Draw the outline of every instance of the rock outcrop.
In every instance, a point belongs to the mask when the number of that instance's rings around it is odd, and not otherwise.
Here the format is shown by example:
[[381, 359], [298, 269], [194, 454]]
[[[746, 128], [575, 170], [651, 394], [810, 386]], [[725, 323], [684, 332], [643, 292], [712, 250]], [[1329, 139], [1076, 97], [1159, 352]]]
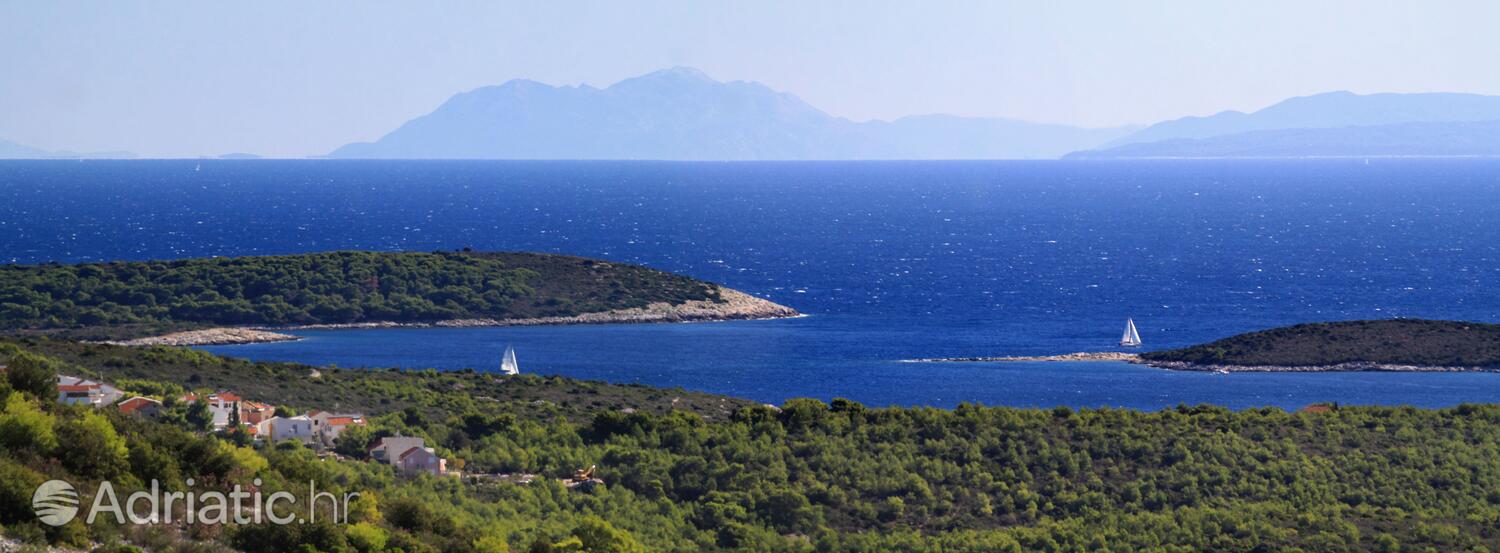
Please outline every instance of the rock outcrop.
[[135, 346], [196, 346], [242, 344], [290, 341], [300, 340], [297, 336], [263, 330], [247, 328], [222, 327], [208, 329], [179, 332], [158, 336], [118, 341], [108, 341], [103, 343], [114, 345]]

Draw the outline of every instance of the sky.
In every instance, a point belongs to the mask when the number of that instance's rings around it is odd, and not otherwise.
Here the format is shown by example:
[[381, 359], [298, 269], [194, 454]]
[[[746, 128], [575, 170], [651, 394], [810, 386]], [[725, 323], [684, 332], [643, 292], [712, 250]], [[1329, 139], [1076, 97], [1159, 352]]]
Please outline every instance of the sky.
[[1230, 109], [1255, 110], [1289, 97], [1343, 89], [1362, 93], [1441, 91], [1499, 94], [1500, 3], [1484, 1], [1130, 1], [825, 1], [691, 2], [687, 1], [535, 2], [256, 1], [248, 2], [0, 0], [0, 139], [52, 150], [95, 151], [126, 150], [148, 157], [190, 157], [241, 151], [284, 158], [324, 154], [348, 142], [373, 140], [463, 91], [522, 77], [552, 84], [605, 86], [624, 78], [677, 65], [699, 68], [718, 80], [753, 80], [792, 94], [833, 115], [864, 121], [930, 113], [1001, 117], [1093, 127], [1139, 124]]

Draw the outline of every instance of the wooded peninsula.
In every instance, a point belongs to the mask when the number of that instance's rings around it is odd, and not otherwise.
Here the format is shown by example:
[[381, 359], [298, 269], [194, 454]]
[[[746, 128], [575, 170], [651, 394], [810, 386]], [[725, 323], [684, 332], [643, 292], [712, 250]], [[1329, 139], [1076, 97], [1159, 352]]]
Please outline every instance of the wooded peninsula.
[[1410, 319], [1310, 323], [1242, 334], [1187, 348], [1141, 353], [1139, 358], [1151, 364], [1180, 363], [1179, 368], [1233, 367], [1238, 369], [1293, 370], [1500, 370], [1500, 325], [1470, 322]]
[[638, 266], [561, 255], [481, 252], [389, 253], [352, 251], [275, 256], [77, 264], [0, 265], [0, 331], [51, 335], [90, 340], [122, 339], [222, 326], [352, 326], [390, 324], [547, 324], [707, 320], [796, 316], [796, 311], [700, 280]]

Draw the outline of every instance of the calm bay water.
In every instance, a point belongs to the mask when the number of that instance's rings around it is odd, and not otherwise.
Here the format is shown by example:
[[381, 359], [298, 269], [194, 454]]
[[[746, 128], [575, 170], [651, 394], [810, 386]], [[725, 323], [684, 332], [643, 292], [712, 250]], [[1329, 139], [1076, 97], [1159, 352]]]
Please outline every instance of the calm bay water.
[[1400, 316], [1500, 321], [1500, 162], [1486, 160], [792, 163], [189, 161], [0, 162], [0, 261], [27, 263], [270, 254], [342, 249], [427, 250], [461, 248], [557, 252], [631, 262], [714, 280], [794, 307], [812, 316], [793, 320], [696, 324], [530, 328], [307, 331], [302, 342], [207, 348], [231, 356], [351, 365], [494, 369], [506, 344], [516, 346], [525, 372], [692, 388], [777, 402], [796, 396], [847, 397], [873, 404], [953, 406], [961, 401], [1027, 406], [1119, 406], [1151, 409], [1183, 403], [1296, 407], [1317, 401], [1435, 406], [1468, 401], [1500, 401], [1500, 374], [1188, 374], [1114, 363], [917, 364], [896, 362], [911, 357], [1032, 354], [1111, 349], [1127, 316], [1136, 318], [1148, 348], [1179, 346], [1258, 328], [1307, 321]]

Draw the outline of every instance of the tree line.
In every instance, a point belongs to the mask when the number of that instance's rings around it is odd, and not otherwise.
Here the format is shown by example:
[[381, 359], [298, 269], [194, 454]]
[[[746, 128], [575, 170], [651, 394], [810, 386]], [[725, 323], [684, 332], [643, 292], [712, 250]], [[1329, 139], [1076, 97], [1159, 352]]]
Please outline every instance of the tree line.
[[642, 267], [564, 256], [522, 253], [429, 252], [425, 253], [334, 252], [279, 256], [78, 264], [0, 265], [0, 330], [104, 328], [149, 325], [186, 328], [195, 325], [249, 325], [337, 324], [375, 321], [418, 322], [467, 318], [512, 318], [562, 316], [644, 306], [654, 302], [674, 303], [718, 298], [717, 288], [705, 282]]

